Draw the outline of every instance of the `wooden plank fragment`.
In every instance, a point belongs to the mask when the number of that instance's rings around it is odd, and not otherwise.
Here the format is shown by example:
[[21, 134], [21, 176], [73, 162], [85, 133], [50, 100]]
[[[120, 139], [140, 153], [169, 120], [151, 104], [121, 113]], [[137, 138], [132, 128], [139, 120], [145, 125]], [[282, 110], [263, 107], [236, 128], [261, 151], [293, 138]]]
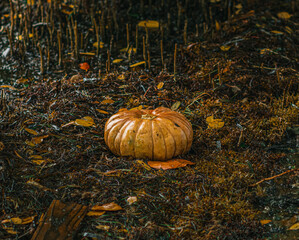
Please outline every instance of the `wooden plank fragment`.
[[73, 239], [75, 233], [78, 228], [80, 223], [83, 219], [87, 212], [88, 208], [85, 206], [79, 204], [73, 203], [64, 204], [59, 200], [53, 200], [45, 215], [41, 217], [40, 223], [39, 224], [31, 239], [32, 240], [69, 240]]

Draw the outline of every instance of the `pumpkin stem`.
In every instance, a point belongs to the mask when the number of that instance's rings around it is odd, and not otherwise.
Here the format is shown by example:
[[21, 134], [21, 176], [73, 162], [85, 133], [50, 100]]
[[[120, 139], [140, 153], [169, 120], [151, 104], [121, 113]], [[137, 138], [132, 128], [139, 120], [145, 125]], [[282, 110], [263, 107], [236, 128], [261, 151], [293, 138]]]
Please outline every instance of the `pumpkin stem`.
[[141, 119], [147, 119], [151, 120], [157, 117], [158, 116], [155, 116], [151, 114], [145, 114], [141, 116]]

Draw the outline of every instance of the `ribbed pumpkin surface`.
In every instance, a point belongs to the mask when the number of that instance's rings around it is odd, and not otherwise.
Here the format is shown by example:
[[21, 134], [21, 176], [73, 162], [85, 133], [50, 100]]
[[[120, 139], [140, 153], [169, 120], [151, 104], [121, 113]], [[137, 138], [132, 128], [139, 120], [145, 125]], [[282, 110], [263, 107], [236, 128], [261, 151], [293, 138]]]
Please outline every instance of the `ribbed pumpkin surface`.
[[153, 110], [124, 110], [117, 113], [109, 118], [105, 125], [105, 133], [104, 137], [107, 145], [114, 154], [122, 156], [132, 156], [136, 158], [156, 160], [167, 160], [189, 151], [191, 147], [193, 136], [192, 126], [188, 120], [181, 114], [164, 107], [160, 107]]

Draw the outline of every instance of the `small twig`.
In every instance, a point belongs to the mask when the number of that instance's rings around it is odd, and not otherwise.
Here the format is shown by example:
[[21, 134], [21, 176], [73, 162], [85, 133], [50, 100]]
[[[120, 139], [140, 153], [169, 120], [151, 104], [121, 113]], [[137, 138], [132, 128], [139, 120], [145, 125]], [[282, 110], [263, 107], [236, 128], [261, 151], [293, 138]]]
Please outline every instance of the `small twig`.
[[253, 184], [249, 185], [251, 187], [256, 186], [261, 183], [265, 181], [268, 181], [281, 176], [291, 172], [299, 171], [298, 167], [297, 169], [294, 169], [288, 170], [277, 175], [267, 178], [265, 178]]
[[143, 96], [144, 97], [146, 97], [146, 95], [150, 89], [151, 87], [152, 86], [148, 87], [148, 88]]

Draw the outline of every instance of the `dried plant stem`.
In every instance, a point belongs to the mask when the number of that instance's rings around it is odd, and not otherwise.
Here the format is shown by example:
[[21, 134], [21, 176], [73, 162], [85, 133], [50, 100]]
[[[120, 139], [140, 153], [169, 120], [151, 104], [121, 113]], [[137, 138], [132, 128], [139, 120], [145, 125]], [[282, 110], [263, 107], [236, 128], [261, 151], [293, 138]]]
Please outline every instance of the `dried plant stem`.
[[11, 36], [10, 32], [8, 28], [6, 28], [7, 38], [8, 36], [10, 47], [10, 54], [12, 57], [13, 53], [13, 45]]
[[99, 56], [100, 42], [99, 31], [99, 27], [96, 23], [95, 19], [94, 17], [94, 21], [96, 36], [97, 43], [96, 48], [96, 55]]
[[40, 45], [40, 43], [38, 43], [37, 46], [39, 51], [40, 57], [40, 71], [42, 75], [44, 72], [44, 65], [43, 54], [42, 49]]
[[68, 27], [70, 39], [70, 43], [71, 47], [70, 45], [71, 51], [73, 51], [73, 39], [71, 27], [70, 21], [68, 19]]
[[288, 173], [299, 171], [298, 167], [297, 169], [294, 169], [288, 170], [284, 172], [274, 176], [267, 178], [265, 178], [253, 184], [252, 184], [248, 186], [252, 187], [256, 186], [265, 181], [268, 181], [273, 179], [284, 175]]
[[61, 66], [62, 60], [62, 50], [61, 35], [61, 31], [59, 30], [57, 30], [58, 47], [58, 57], [59, 55], [58, 60], [58, 65]]
[[77, 60], [79, 56], [78, 41], [78, 28], [77, 21], [75, 21], [74, 28], [75, 45], [75, 56]]
[[47, 40], [47, 70], [49, 70], [50, 66], [50, 44], [48, 38]]
[[146, 60], [146, 51], [145, 42], [145, 38], [143, 35], [143, 56], [145, 62]]
[[218, 62], [218, 69], [219, 83], [220, 87], [222, 84], [221, 72], [220, 68], [220, 64]]
[[145, 23], [146, 38], [146, 45], [147, 49], [149, 46], [149, 32], [147, 27]]
[[211, 74], [209, 74], [209, 81], [212, 85], [212, 88], [215, 89], [215, 84], [214, 79], [211, 78]]
[[279, 68], [278, 70], [277, 65], [275, 62], [275, 66], [277, 81], [279, 85], [280, 83], [280, 79]]
[[181, 15], [182, 9], [180, 2], [179, 4], [179, 2], [178, 0], [177, 3], [178, 11], [177, 26], [178, 30], [180, 26]]
[[163, 40], [160, 40], [160, 44], [161, 54], [161, 58], [162, 68], [164, 68], [164, 60], [163, 47]]
[[136, 25], [136, 30], [135, 43], [136, 52], [137, 54], [138, 46], [138, 25]]
[[175, 44], [174, 59], [174, 80], [176, 80], [176, 62], [177, 58], [176, 60], [177, 56], [177, 44]]
[[127, 51], [129, 49], [130, 43], [129, 31], [129, 27], [127, 23], [126, 25], [126, 29], [127, 37]]
[[110, 72], [111, 60], [110, 52], [111, 51], [107, 50], [107, 72], [109, 73]]
[[147, 53], [148, 59], [147, 58], [148, 65], [148, 69], [150, 69], [151, 65], [150, 51], [148, 49]]
[[[12, 1], [13, 0], [9, 0], [10, 6], [10, 28], [9, 37], [11, 42], [11, 44], [14, 38], [13, 31], [14, 33], [14, 7]], [[11, 53], [13, 49], [11, 47]]]
[[114, 36], [112, 35], [110, 40], [109, 51], [112, 52], [113, 45], [114, 41]]
[[187, 28], [188, 22], [189, 21], [185, 20], [184, 31], [184, 43], [186, 46], [187, 42]]

